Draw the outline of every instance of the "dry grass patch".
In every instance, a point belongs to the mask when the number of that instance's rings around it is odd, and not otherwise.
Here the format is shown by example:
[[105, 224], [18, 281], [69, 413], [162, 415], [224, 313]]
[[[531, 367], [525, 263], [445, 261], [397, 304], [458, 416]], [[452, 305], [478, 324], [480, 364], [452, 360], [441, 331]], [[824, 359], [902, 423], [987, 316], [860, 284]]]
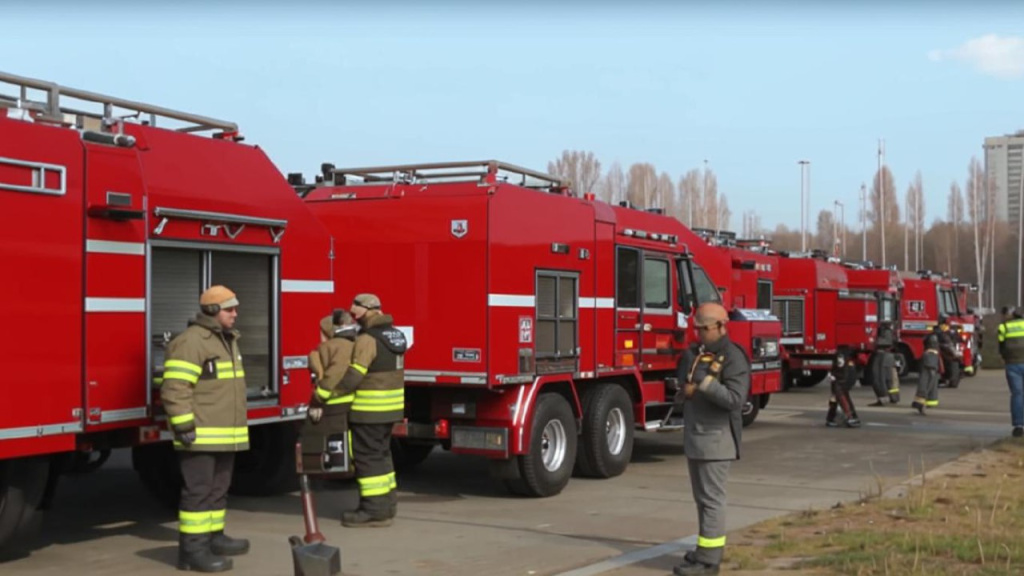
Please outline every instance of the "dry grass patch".
[[793, 574], [899, 575], [904, 574], [953, 575], [1024, 574], [1024, 441], [1006, 440], [921, 476], [910, 466], [912, 479], [895, 490], [883, 493], [880, 479], [873, 493], [856, 502], [824, 510], [812, 510], [766, 521], [730, 535], [725, 560], [730, 574], [759, 574], [783, 572]]

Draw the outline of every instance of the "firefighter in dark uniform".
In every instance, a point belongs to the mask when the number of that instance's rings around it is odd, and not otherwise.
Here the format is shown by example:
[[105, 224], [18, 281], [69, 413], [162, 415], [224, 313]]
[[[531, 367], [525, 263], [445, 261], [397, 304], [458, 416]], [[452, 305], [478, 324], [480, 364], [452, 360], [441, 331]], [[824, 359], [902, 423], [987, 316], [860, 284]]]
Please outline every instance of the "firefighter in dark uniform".
[[227, 492], [232, 480], [235, 452], [249, 450], [245, 379], [238, 341], [241, 335], [233, 328], [237, 315], [238, 298], [230, 289], [217, 285], [209, 288], [200, 297], [200, 313], [190, 322], [187, 329], [168, 344], [161, 388], [161, 398], [174, 435], [174, 447], [178, 452], [182, 476], [184, 481], [179, 504], [179, 569], [203, 572], [218, 572], [232, 569], [232, 560], [224, 557], [246, 553], [250, 546], [248, 540], [231, 538], [225, 534]]
[[929, 334], [924, 341], [925, 350], [920, 361], [920, 365], [918, 386], [912, 406], [922, 415], [926, 413], [926, 408], [938, 406], [938, 388], [940, 364], [939, 340], [937, 334]]
[[850, 392], [857, 380], [857, 372], [852, 353], [847, 348], [840, 348], [828, 377], [831, 384], [831, 393], [826, 420], [826, 425], [830, 427], [838, 426], [836, 421], [837, 409], [841, 408], [845, 417], [845, 425], [852, 428], [859, 427], [861, 423], [857, 415]]
[[352, 360], [339, 385], [344, 389], [356, 391], [350, 414], [354, 465], [360, 492], [360, 502], [357, 510], [342, 513], [342, 525], [350, 527], [389, 526], [397, 511], [397, 486], [390, 447], [393, 424], [404, 419], [404, 354], [408, 346], [404, 333], [394, 327], [392, 316], [381, 312], [380, 298], [372, 294], [359, 294], [354, 300], [350, 310], [362, 329], [355, 342]]
[[896, 342], [894, 330], [889, 322], [884, 322], [879, 325], [876, 339], [874, 352], [870, 356], [866, 369], [870, 383], [875, 393], [877, 401], [868, 406], [883, 406], [887, 398], [892, 405], [900, 401], [898, 375], [896, 366], [894, 349]]
[[942, 362], [941, 375], [940, 380], [944, 380], [950, 388], [958, 388], [961, 376], [960, 357], [956, 350], [948, 318], [947, 316], [941, 315], [938, 320], [938, 324], [933, 329], [933, 333], [937, 338], [939, 352]]
[[683, 354], [678, 369], [678, 379], [683, 387], [677, 400], [683, 403], [682, 410], [685, 424], [684, 445], [693, 496], [697, 507], [699, 523], [699, 535], [696, 550], [686, 554], [683, 563], [674, 567], [673, 572], [678, 576], [719, 573], [726, 539], [726, 484], [731, 461], [739, 459], [742, 429], [742, 408], [748, 397], [750, 386], [750, 364], [743, 350], [729, 339], [726, 327], [729, 317], [723, 306], [707, 302], [698, 308], [694, 321], [701, 343], [692, 347]]
[[[321, 344], [309, 356], [309, 364], [314, 382], [314, 389], [311, 398], [307, 421], [302, 430], [303, 437], [317, 437], [326, 440], [337, 435], [349, 435], [349, 416], [355, 396], [355, 390], [342, 387], [342, 380], [351, 363], [359, 327], [349, 312], [343, 310], [339, 310], [331, 315], [323, 318], [320, 323]], [[350, 441], [346, 441], [346, 445], [350, 446]]]

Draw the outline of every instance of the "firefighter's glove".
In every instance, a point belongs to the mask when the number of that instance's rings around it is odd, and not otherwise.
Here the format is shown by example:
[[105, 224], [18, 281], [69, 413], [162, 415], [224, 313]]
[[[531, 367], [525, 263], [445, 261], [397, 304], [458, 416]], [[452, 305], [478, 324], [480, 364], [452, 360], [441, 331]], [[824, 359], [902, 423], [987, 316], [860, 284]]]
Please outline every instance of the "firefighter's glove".
[[310, 407], [308, 411], [308, 415], [310, 422], [314, 424], [318, 424], [321, 420], [323, 416], [324, 409], [320, 407]]
[[186, 446], [190, 446], [195, 443], [197, 438], [196, 433], [194, 429], [183, 432], [175, 432], [175, 438], [181, 443]]
[[684, 386], [682, 393], [685, 398], [689, 399], [693, 397], [697, 390], [698, 386], [696, 383], [691, 382], [687, 382]]

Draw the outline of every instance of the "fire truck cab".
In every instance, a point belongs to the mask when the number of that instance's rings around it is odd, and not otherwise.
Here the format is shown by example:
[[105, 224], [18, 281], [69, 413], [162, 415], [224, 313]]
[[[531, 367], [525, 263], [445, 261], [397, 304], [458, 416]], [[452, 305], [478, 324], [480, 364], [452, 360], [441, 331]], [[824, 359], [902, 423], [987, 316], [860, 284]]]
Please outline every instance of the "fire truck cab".
[[772, 298], [778, 278], [777, 258], [748, 248], [754, 245], [761, 246], [763, 241], [737, 239], [735, 232], [696, 228], [691, 231], [700, 237], [711, 249], [703, 247], [697, 242], [686, 244], [700, 257], [707, 251], [707, 258], [701, 259], [724, 263], [724, 273], [712, 274], [716, 277], [725, 277], [727, 282], [719, 288], [726, 306], [736, 316], [742, 315], [747, 321], [734, 325], [730, 330], [731, 338], [746, 349], [751, 361], [751, 397], [744, 409], [744, 423], [753, 423], [761, 409], [767, 406], [772, 394], [783, 391], [781, 350], [782, 324], [772, 312]]
[[[842, 262], [846, 269], [848, 284], [851, 291], [857, 291], [872, 295], [876, 298], [878, 311], [877, 326], [887, 322], [892, 327], [897, 343], [899, 339], [899, 314], [903, 282], [898, 271], [893, 268], [881, 268], [871, 262], [851, 261]], [[897, 351], [896, 356], [896, 362], [902, 371], [903, 355]], [[878, 339], [877, 327], [874, 337]]]
[[851, 350], [862, 367], [872, 348], [878, 324], [878, 298], [872, 293], [850, 288], [846, 271], [837, 258], [830, 257], [822, 250], [801, 253], [778, 252], [779, 277], [773, 304], [775, 313], [783, 322], [783, 373], [790, 383], [799, 386], [813, 386], [820, 382], [827, 374], [841, 348]]
[[48, 508], [61, 473], [95, 469], [116, 449], [132, 447], [134, 465], [146, 487], [175, 507], [181, 482], [159, 396], [165, 342], [185, 329], [198, 310], [199, 294], [213, 283], [233, 289], [241, 303], [237, 320], [248, 396], [250, 451], [238, 454], [233, 492], [253, 494], [289, 489], [294, 483], [294, 423], [303, 417], [311, 389], [304, 358], [318, 342], [317, 322], [331, 307], [330, 237], [260, 148], [243, 144], [236, 124], [8, 74], [0, 74], [0, 257], [12, 278], [0, 286], [0, 302], [7, 334], [0, 349], [5, 370], [0, 387], [0, 551], [38, 526], [41, 512]]
[[635, 430], [670, 430], [682, 427], [672, 411], [679, 354], [697, 337], [692, 323], [696, 305], [722, 299], [715, 283], [681, 237], [686, 230], [680, 222], [657, 211], [610, 205], [572, 191], [568, 183], [550, 175], [496, 161], [482, 161], [343, 169], [325, 163], [314, 184], [306, 184], [301, 174], [289, 175], [296, 190], [335, 237], [335, 272], [346, 281], [336, 287], [336, 306], [347, 307], [358, 292], [375, 292], [412, 344], [406, 355], [406, 421], [395, 427], [398, 449], [410, 465], [424, 459], [437, 444], [454, 453], [483, 455], [491, 460], [491, 471], [511, 492], [542, 497], [559, 493], [574, 474], [605, 478], [622, 474], [630, 461]]
[[928, 270], [923, 270], [916, 272], [901, 272], [904, 286], [901, 310], [901, 352], [907, 359], [903, 367], [904, 372], [916, 372], [924, 349], [924, 340], [938, 322], [939, 317], [944, 315], [949, 318], [955, 347], [962, 356], [963, 373], [969, 376], [974, 375], [980, 363], [980, 354], [976, 354], [975, 329], [974, 317], [961, 308], [961, 298], [956, 287], [960, 284], [945, 274], [938, 274]]

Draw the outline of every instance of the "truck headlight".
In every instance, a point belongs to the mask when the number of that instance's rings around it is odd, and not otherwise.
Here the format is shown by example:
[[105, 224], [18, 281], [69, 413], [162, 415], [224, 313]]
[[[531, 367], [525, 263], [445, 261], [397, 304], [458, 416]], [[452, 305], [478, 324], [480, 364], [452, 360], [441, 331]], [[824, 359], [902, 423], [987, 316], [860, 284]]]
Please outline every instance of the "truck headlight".
[[769, 358], [779, 356], [778, 342], [775, 340], [765, 340], [763, 343], [764, 356]]

